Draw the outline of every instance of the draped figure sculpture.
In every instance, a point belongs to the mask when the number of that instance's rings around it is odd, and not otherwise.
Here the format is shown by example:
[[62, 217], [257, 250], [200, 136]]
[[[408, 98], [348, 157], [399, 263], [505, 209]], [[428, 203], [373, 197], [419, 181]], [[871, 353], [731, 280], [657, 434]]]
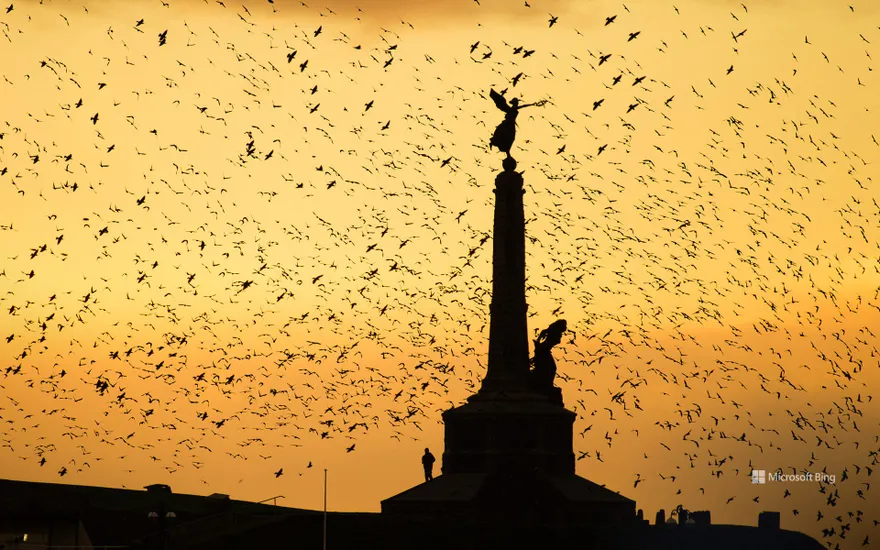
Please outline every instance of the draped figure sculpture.
[[565, 320], [560, 319], [551, 324], [548, 328], [542, 331], [534, 341], [534, 355], [532, 361], [534, 368], [529, 372], [531, 388], [542, 393], [548, 393], [553, 389], [556, 372], [556, 365], [552, 355], [551, 350], [554, 346], [560, 343], [562, 335], [567, 329], [567, 324]]
[[516, 126], [516, 118], [520, 109], [531, 106], [543, 106], [548, 101], [542, 100], [537, 102], [525, 104], [520, 104], [518, 98], [512, 98], [509, 104], [503, 96], [491, 89], [489, 95], [495, 104], [501, 111], [505, 113], [505, 118], [496, 128], [490, 140], [490, 147], [495, 147], [500, 151], [505, 153], [507, 157], [510, 157], [510, 151], [515, 138]]

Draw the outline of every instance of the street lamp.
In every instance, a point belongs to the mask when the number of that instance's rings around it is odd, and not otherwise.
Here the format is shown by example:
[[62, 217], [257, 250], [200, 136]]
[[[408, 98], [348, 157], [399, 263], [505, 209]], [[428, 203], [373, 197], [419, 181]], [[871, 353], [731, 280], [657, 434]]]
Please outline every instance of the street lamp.
[[324, 472], [324, 484], [323, 505], [324, 503], [323, 512], [323, 550], [327, 550], [327, 470], [325, 467]]

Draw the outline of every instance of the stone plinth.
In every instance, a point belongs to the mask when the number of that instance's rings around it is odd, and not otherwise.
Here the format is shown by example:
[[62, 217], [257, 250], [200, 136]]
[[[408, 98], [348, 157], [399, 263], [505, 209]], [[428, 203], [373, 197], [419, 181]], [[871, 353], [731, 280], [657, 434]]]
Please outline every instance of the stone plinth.
[[475, 473], [502, 473], [538, 470], [552, 475], [574, 475], [575, 461], [573, 450], [573, 425], [576, 414], [550, 402], [545, 396], [524, 393], [511, 395], [506, 399], [482, 399], [480, 394], [475, 395], [464, 405], [447, 411], [442, 415], [446, 430], [442, 474]]
[[529, 392], [481, 392], [470, 398], [466, 404], [446, 411], [443, 415], [446, 432], [441, 476], [381, 502], [383, 514], [428, 518], [443, 518], [464, 522], [487, 522], [566, 526], [583, 525], [598, 527], [628, 526], [636, 523], [636, 502], [576, 475], [573, 448], [573, 425], [576, 415], [545, 395]]

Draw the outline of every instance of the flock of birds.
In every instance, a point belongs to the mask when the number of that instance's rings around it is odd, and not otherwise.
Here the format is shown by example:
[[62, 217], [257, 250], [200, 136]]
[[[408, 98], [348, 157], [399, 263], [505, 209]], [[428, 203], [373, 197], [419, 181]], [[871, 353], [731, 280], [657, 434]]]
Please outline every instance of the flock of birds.
[[[788, 72], [764, 78], [751, 41], [767, 32], [745, 4], [699, 25], [683, 6], [662, 6], [681, 29], [652, 25], [635, 4], [588, 16], [541, 13], [536, 1], [517, 8], [531, 25], [514, 44], [499, 38], [503, 23], [477, 1], [472, 39], [439, 47], [419, 23], [366, 13], [265, 2], [236, 7], [217, 0], [183, 8], [163, 1], [141, 18], [111, 21], [95, 7], [47, 1], [10, 4], [0, 16], [3, 119], [0, 123], [0, 301], [3, 311], [0, 376], [0, 465], [36, 478], [83, 475], [116, 459], [143, 457], [168, 474], [192, 472], [222, 460], [248, 461], [248, 475], [275, 479], [313, 467], [312, 453], [357, 453], [360, 440], [391, 437], [412, 450], [415, 480], [424, 429], [478, 388], [485, 369], [491, 289], [491, 184], [501, 159], [486, 143], [500, 117], [487, 91], [548, 102], [520, 114], [513, 154], [526, 173], [529, 327], [536, 331], [558, 316], [568, 319], [570, 334], [555, 351], [566, 403], [577, 412], [576, 458], [598, 472], [615, 456], [613, 474], [631, 476], [633, 498], [695, 507], [753, 502], [748, 515], [779, 505], [788, 521], [833, 547], [870, 544], [880, 521], [870, 489], [880, 450], [877, 409], [871, 391], [880, 355], [872, 325], [880, 310], [878, 204], [873, 178], [877, 141], [852, 119], [870, 120], [871, 56], [880, 31], [862, 23], [858, 6], [827, 8], [852, 16], [852, 33], [820, 47], [818, 38], [780, 42]], [[750, 487], [752, 468], [837, 473], [835, 484]], [[864, 60], [834, 54], [843, 45], [864, 48]], [[301, 464], [282, 457], [293, 446], [302, 450]]]

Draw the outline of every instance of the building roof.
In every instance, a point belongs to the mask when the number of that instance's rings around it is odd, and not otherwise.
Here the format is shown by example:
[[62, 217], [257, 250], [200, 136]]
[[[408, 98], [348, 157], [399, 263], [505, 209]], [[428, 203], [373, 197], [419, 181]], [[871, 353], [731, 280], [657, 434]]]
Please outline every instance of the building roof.
[[464, 502], [472, 500], [478, 493], [485, 481], [486, 474], [456, 474], [454, 475], [441, 475], [428, 482], [413, 487], [393, 497], [395, 500], [406, 501], [429, 501], [436, 502], [457, 501]]
[[549, 475], [545, 478], [570, 501], [575, 502], [581, 502], [588, 501], [592, 502], [621, 503], [635, 504], [635, 501], [605, 487], [582, 477], [578, 476], [553, 476]]
[[32, 510], [41, 512], [48, 508], [60, 512], [76, 512], [87, 508], [94, 509], [120, 511], [142, 511], [146, 513], [163, 504], [170, 510], [178, 514], [199, 515], [216, 513], [218, 507], [226, 503], [238, 512], [266, 513], [278, 507], [250, 502], [208, 496], [173, 493], [168, 485], [154, 484], [138, 490], [63, 484], [30, 482], [0, 479], [0, 511], [23, 515]]
[[153, 489], [136, 490], [62, 484], [28, 482], [0, 479], [0, 514], [9, 520], [52, 519], [68, 518], [81, 520], [95, 545], [113, 545], [126, 544], [158, 529], [158, 524], [147, 516], [151, 511], [163, 516], [167, 512], [174, 512], [175, 517], [169, 527], [175, 530], [213, 530], [218, 525], [236, 520], [242, 523], [251, 518], [287, 514], [318, 514], [319, 512], [206, 496], [173, 493], [167, 485], [159, 484], [148, 486]]
[[[295, 540], [301, 546], [319, 546], [322, 533], [322, 512], [230, 500], [228, 511], [217, 514], [218, 499], [204, 496], [163, 493], [168, 508], [178, 514], [179, 527], [172, 530], [173, 547], [183, 550], [210, 550], [228, 542], [231, 548], [251, 548], [286, 545]], [[9, 520], [17, 518], [47, 519], [51, 517], [81, 517], [94, 545], [129, 545], [154, 527], [145, 516], [157, 502], [156, 493], [134, 490], [0, 480], [0, 513]], [[446, 524], [441, 528], [414, 521], [406, 522], [376, 513], [337, 513], [329, 513], [329, 538], [335, 548], [360, 550], [406, 548], [480, 548], [499, 543], [499, 535], [521, 544], [527, 535], [508, 526], [506, 533], [483, 532], [459, 523]], [[742, 526], [691, 525], [671, 528], [647, 526], [628, 530], [610, 548], [650, 548], [686, 550], [710, 547], [720, 550], [740, 548], [762, 549], [821, 550], [822, 545], [802, 533]], [[465, 500], [475, 495], [485, 482], [481, 474], [458, 474], [443, 482], [444, 475], [397, 496], [403, 499]], [[596, 500], [606, 498], [622, 502], [632, 501], [583, 478], [554, 480], [547, 480], [570, 498], [592, 491]], [[586, 549], [591, 535], [576, 530], [551, 543], [550, 547]], [[543, 547], [547, 547], [549, 532], [533, 533]]]
[[[391, 498], [398, 502], [465, 502], [478, 498], [482, 489], [487, 486], [488, 474], [447, 474], [441, 475], [428, 482], [413, 487]], [[574, 503], [592, 502], [607, 503], [626, 503], [634, 506], [635, 502], [603, 486], [578, 476], [556, 476], [540, 474], [540, 477], [563, 496], [566, 501]]]

